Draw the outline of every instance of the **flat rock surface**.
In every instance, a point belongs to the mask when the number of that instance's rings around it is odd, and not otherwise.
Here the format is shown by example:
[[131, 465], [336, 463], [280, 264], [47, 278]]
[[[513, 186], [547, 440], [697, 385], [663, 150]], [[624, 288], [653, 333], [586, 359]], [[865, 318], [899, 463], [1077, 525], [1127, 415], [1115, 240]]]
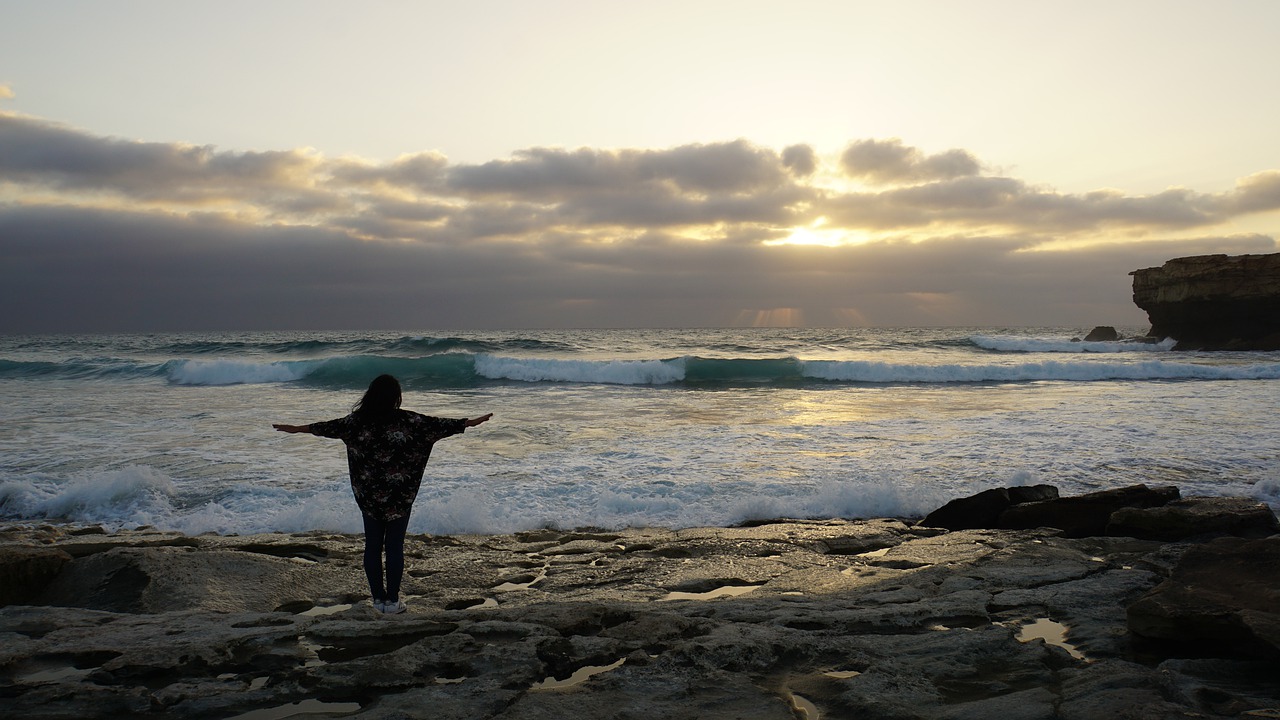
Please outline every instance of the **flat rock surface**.
[[[358, 536], [323, 534], [191, 537], [143, 530], [94, 535], [51, 526], [0, 528], [0, 548], [58, 549], [62, 570], [26, 589], [24, 603], [0, 607], [0, 714], [6, 717], [284, 718], [292, 715], [371, 718], [753, 718], [1151, 718], [1280, 717], [1280, 677], [1268, 660], [1181, 656], [1176, 647], [1146, 648], [1127, 631], [1126, 607], [1166, 579], [1189, 545], [1111, 537], [1069, 539], [1047, 530], [967, 530], [947, 533], [891, 520], [783, 521], [751, 527], [681, 530], [539, 531], [507, 536], [411, 536], [406, 545], [405, 614], [383, 617], [367, 603]], [[12, 567], [30, 566], [22, 549]]]

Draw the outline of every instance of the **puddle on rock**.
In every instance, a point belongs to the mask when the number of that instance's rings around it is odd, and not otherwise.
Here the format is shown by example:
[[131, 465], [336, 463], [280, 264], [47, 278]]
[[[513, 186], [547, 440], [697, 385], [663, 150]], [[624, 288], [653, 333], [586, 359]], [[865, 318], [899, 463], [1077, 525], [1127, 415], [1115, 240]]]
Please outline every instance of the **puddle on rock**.
[[[255, 690], [264, 687], [269, 680], [269, 676], [260, 676], [248, 680], [248, 690]], [[216, 676], [216, 680], [244, 682], [241, 675], [237, 673], [223, 673]]]
[[283, 720], [287, 718], [303, 717], [313, 715], [327, 716], [331, 717], [358, 712], [361, 708], [360, 703], [350, 702], [341, 702], [331, 703], [313, 699], [297, 702], [276, 707], [250, 711], [227, 719], [228, 720]]
[[349, 610], [354, 606], [351, 604], [339, 604], [341, 605], [323, 606], [315, 606], [307, 610], [296, 614], [303, 616], [315, 617], [328, 615]]
[[822, 673], [824, 675], [836, 679], [847, 679], [859, 676], [863, 672], [854, 670], [833, 670]]
[[1068, 628], [1064, 625], [1048, 618], [1039, 618], [1034, 621], [1025, 625], [1020, 629], [1016, 639], [1020, 642], [1028, 642], [1038, 639], [1042, 640], [1048, 644], [1060, 647], [1067, 651], [1071, 656], [1079, 660], [1086, 660], [1085, 655], [1073, 645], [1065, 640]]
[[101, 667], [105, 663], [120, 656], [122, 653], [111, 651], [98, 651], [66, 654], [60, 653], [38, 656], [22, 663], [16, 668], [15, 679], [18, 683], [29, 684], [48, 683], [66, 681], [79, 681]]
[[492, 591], [502, 593], [529, 589], [546, 578], [550, 564], [548, 563], [543, 565], [539, 573], [527, 580], [511, 581], [505, 582], [494, 587]]
[[798, 720], [820, 720], [821, 714], [816, 705], [807, 699], [793, 692], [788, 691], [787, 696], [790, 702], [792, 711]]
[[488, 598], [470, 598], [448, 602], [445, 606], [445, 610], [454, 611], [462, 610], [491, 609], [499, 607], [498, 601], [494, 598], [490, 597]]
[[716, 588], [703, 592], [691, 592], [671, 591], [660, 600], [664, 601], [685, 600], [703, 601], [727, 597], [735, 597], [744, 595], [758, 589], [762, 585], [730, 585]]
[[77, 681], [91, 673], [95, 668], [77, 668], [73, 666], [61, 666], [48, 668], [18, 676], [17, 681], [21, 684], [30, 684], [56, 682], [67, 680], [73, 680]]
[[404, 632], [392, 634], [366, 635], [361, 633], [351, 634], [336, 634], [321, 632], [313, 632], [298, 636], [298, 643], [305, 653], [304, 667], [316, 667], [330, 663], [345, 662], [369, 656], [390, 653], [428, 637], [446, 635], [456, 630], [457, 625], [452, 623], [434, 623], [427, 625], [417, 623], [411, 628], [406, 628]]
[[551, 676], [532, 686], [530, 690], [539, 690], [560, 689], [579, 685], [591, 677], [617, 669], [625, 663], [626, 658], [624, 657], [608, 665], [600, 666], [585, 666], [572, 673], [567, 679], [559, 680]]
[[305, 650], [307, 656], [303, 664], [305, 668], [313, 668], [322, 666], [328, 663], [320, 657], [321, 652], [333, 649], [333, 646], [326, 645], [309, 640], [306, 635], [298, 635], [298, 645]]

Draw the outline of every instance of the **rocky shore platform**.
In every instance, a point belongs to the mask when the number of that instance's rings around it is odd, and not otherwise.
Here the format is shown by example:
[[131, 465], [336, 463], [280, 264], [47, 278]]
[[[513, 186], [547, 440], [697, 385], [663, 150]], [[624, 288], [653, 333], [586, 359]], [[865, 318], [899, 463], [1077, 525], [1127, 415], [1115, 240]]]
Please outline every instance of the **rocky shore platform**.
[[1055, 528], [948, 530], [897, 519], [853, 521], [782, 520], [735, 528], [537, 531], [505, 536], [410, 536], [406, 550], [406, 614], [383, 616], [369, 605], [361, 565], [361, 537], [323, 533], [193, 537], [145, 529], [116, 532], [56, 525], [11, 525], [0, 528], [0, 716], [7, 718], [227, 718], [257, 720], [292, 717], [644, 719], [997, 718], [1280, 718], [1280, 535], [1218, 533], [1174, 541], [1108, 535], [1077, 537]]

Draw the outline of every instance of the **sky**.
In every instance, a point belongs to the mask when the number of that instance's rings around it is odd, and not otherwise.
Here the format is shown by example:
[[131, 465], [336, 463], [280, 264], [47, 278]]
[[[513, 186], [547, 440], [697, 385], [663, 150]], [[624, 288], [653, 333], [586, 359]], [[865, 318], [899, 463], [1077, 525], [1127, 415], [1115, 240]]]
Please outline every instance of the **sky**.
[[0, 2], [0, 333], [368, 329], [373, 330], [777, 326], [1144, 326], [1147, 316], [1133, 305], [1130, 272], [1185, 255], [1276, 252], [1280, 228], [1280, 2], [1250, 1], [741, 0], [384, 2], [275, 1]]

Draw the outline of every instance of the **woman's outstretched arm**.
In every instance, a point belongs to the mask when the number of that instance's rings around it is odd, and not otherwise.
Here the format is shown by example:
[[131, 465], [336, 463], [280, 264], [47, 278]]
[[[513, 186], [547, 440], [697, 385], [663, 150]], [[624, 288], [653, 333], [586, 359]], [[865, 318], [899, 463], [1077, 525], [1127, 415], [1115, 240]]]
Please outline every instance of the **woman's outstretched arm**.
[[309, 433], [311, 430], [310, 425], [299, 425], [277, 424], [273, 424], [273, 426], [276, 430], [289, 433]]
[[492, 418], [493, 414], [489, 413], [475, 418], [466, 419], [465, 427], [474, 427], [487, 421]]

